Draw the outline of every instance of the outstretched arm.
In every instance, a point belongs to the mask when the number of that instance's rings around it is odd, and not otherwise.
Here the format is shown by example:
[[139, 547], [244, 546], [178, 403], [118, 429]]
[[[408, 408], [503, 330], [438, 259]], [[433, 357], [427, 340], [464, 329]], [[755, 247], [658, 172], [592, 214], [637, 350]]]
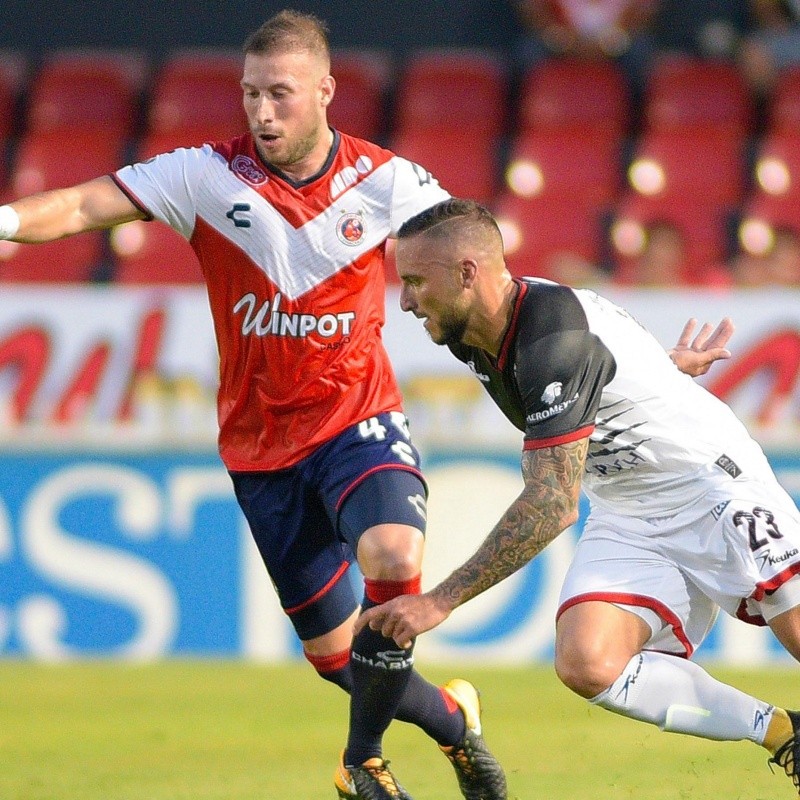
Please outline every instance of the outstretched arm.
[[668, 351], [669, 356], [681, 371], [693, 377], [705, 374], [716, 360], [731, 358], [731, 352], [725, 348], [735, 330], [732, 320], [726, 316], [712, 333], [712, 327], [708, 322], [704, 324], [693, 340], [691, 338], [697, 323], [696, 319], [690, 318], [685, 325], [674, 348]]
[[402, 647], [407, 647], [417, 635], [438, 625], [457, 607], [516, 572], [530, 561], [561, 532], [577, 520], [580, 486], [588, 445], [588, 437], [576, 442], [523, 452], [522, 468], [525, 485], [522, 492], [472, 557], [435, 588], [424, 594], [402, 596], [363, 612], [356, 624], [356, 633], [367, 624], [387, 638], [392, 638]]
[[76, 186], [49, 191], [22, 198], [0, 208], [0, 238], [29, 243], [44, 242], [91, 230], [101, 229], [137, 219], [146, 217], [107, 175]]

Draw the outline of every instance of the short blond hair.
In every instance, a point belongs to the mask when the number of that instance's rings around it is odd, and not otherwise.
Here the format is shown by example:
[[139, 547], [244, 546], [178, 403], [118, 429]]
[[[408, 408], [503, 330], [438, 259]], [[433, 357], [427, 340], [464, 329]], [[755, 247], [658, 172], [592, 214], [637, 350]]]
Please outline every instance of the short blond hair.
[[243, 48], [244, 54], [263, 55], [286, 52], [305, 51], [316, 55], [330, 63], [330, 49], [328, 37], [328, 27], [324, 21], [312, 14], [286, 9], [271, 17], [246, 39]]

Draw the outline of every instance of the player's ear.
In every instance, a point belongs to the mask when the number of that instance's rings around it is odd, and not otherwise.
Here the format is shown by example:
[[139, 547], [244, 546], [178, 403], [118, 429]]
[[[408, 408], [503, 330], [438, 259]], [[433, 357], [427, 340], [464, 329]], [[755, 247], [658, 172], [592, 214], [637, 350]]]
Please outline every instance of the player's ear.
[[325, 108], [329, 105], [333, 98], [335, 93], [335, 79], [330, 74], [321, 81], [320, 88], [321, 103]]
[[474, 284], [476, 279], [478, 267], [476, 262], [470, 259], [464, 259], [460, 265], [460, 274], [461, 284], [464, 289], [470, 289]]

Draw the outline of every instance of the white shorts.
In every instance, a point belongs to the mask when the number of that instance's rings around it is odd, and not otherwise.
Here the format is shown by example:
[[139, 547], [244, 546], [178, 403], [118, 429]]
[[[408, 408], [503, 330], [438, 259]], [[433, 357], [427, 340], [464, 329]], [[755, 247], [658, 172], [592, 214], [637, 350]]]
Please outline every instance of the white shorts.
[[558, 615], [570, 606], [593, 599], [613, 603], [641, 616], [653, 631], [646, 648], [689, 656], [701, 644], [716, 618], [718, 608], [745, 621], [763, 625], [778, 614], [800, 604], [800, 514], [790, 497], [778, 484], [739, 477], [708, 494], [702, 503], [668, 517], [640, 519], [619, 515], [600, 508], [593, 508], [562, 586]]

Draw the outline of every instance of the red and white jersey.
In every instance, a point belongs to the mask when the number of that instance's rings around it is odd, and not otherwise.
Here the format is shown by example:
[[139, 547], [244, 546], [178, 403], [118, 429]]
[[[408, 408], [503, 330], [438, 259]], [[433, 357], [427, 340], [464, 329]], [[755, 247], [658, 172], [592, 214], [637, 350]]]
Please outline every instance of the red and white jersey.
[[330, 156], [319, 174], [299, 184], [264, 166], [249, 134], [229, 141], [174, 151], [119, 170], [114, 179], [140, 209], [177, 230], [192, 243], [205, 276], [220, 356], [220, 383], [218, 406], [220, 452], [225, 465], [233, 471], [275, 470], [290, 466], [352, 424], [385, 411], [400, 410], [401, 395], [380, 335], [385, 315], [384, 244], [408, 218], [449, 196], [424, 169], [375, 145], [337, 132]]

